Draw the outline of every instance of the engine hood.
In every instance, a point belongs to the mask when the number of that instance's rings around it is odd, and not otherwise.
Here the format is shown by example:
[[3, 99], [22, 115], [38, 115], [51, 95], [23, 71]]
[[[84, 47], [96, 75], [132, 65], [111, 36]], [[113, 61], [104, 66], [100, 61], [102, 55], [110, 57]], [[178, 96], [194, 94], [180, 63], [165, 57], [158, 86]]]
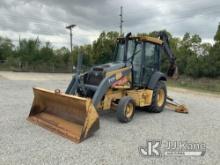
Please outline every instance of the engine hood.
[[125, 67], [125, 64], [123, 63], [105, 63], [107, 64], [97, 65], [99, 66], [95, 66], [91, 69], [94, 71], [98, 71], [107, 72], [119, 69]]

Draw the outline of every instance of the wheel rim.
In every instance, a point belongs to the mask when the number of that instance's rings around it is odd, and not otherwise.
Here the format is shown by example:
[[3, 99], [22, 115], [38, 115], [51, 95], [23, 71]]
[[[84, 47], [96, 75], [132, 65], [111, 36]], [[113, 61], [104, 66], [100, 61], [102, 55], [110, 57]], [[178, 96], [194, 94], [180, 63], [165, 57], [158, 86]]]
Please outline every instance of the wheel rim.
[[126, 105], [125, 114], [127, 118], [130, 118], [131, 117], [133, 113], [134, 107], [132, 103], [128, 103], [127, 107]]
[[165, 94], [164, 90], [162, 89], [161, 88], [158, 92], [157, 97], [157, 105], [160, 107], [164, 104]]

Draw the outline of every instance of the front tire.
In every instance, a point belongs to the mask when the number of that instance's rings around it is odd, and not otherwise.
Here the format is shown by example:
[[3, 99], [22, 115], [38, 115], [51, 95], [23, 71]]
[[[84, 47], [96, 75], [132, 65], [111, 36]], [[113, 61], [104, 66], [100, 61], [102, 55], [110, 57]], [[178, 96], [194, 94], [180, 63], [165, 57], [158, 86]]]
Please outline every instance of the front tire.
[[119, 103], [116, 108], [116, 112], [117, 118], [120, 122], [125, 123], [130, 122], [132, 119], [134, 115], [135, 107], [135, 106], [134, 102], [132, 98], [128, 96], [125, 96], [120, 99]]
[[150, 106], [147, 109], [147, 111], [155, 113], [159, 113], [162, 112], [165, 106], [166, 102], [167, 92], [166, 85], [164, 81], [158, 81], [154, 89], [153, 90], [152, 102]]

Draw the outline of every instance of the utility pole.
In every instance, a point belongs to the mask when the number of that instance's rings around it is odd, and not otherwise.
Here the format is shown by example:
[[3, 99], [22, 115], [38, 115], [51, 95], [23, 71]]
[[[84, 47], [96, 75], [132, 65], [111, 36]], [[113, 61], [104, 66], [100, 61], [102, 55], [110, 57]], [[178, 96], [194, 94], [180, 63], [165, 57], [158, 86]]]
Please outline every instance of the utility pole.
[[120, 18], [120, 36], [124, 35], [123, 34], [123, 28], [122, 30], [123, 26], [123, 21], [124, 23], [123, 16], [123, 6], [121, 6], [120, 9], [120, 16], [119, 14]]
[[70, 54], [72, 54], [72, 67], [74, 64], [74, 58], [72, 52], [72, 29], [77, 25], [74, 24], [70, 24], [72, 25], [65, 26], [67, 27], [65, 28], [70, 30]]

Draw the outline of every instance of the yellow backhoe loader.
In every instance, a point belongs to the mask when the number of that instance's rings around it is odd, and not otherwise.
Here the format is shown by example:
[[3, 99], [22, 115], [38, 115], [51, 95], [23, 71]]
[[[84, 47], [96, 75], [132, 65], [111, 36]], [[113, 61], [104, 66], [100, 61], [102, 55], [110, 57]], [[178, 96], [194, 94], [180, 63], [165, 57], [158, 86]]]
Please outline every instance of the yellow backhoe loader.
[[[80, 70], [82, 62], [82, 55], [78, 55], [77, 71], [65, 92], [62, 92], [58, 89], [51, 91], [40, 88], [33, 88], [34, 94], [34, 98], [30, 113], [27, 119], [32, 122], [61, 135], [77, 143], [80, 142], [94, 133], [99, 127], [99, 119], [98, 110], [114, 110], [119, 121], [125, 123], [131, 121], [135, 113], [135, 107], [142, 107], [141, 109], [151, 112], [158, 113], [162, 111], [166, 105], [177, 112], [188, 113], [187, 109], [184, 105], [178, 104], [171, 98], [167, 96], [167, 91], [166, 84], [167, 76], [174, 77], [177, 75], [177, 68], [174, 55], [170, 48], [168, 36], [165, 32], [158, 32], [158, 38], [155, 38], [147, 36], [132, 37], [130, 32], [124, 37], [118, 38], [116, 43], [115, 60], [111, 63], [104, 64], [92, 67], [90, 70], [84, 73], [80, 74]], [[170, 64], [170, 66], [166, 75], [160, 71], [160, 58], [162, 49], [168, 57]]]

